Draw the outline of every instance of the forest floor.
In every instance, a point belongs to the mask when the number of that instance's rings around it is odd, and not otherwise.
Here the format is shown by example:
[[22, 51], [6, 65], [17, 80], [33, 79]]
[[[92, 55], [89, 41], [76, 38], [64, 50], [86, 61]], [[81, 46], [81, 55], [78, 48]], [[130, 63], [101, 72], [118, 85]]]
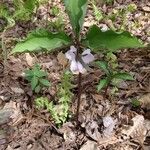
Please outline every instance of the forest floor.
[[[85, 74], [82, 78], [82, 87], [81, 104], [79, 116], [79, 123], [77, 127], [73, 116], [75, 115], [77, 102], [77, 87], [73, 88], [74, 97], [71, 103], [70, 111], [73, 115], [59, 128], [56, 127], [48, 112], [44, 110], [38, 111], [34, 104], [34, 99], [38, 96], [32, 92], [30, 87], [22, 75], [25, 70], [33, 66], [33, 64], [38, 62], [48, 73], [48, 78], [53, 85], [48, 89], [39, 94], [53, 100], [57, 100], [57, 85], [60, 83], [63, 72], [66, 68], [64, 66], [63, 61], [58, 60], [58, 52], [48, 54], [44, 53], [36, 54], [31, 54], [9, 55], [6, 63], [4, 64], [2, 56], [0, 59], [0, 150], [83, 150], [150, 150], [150, 48], [144, 49], [128, 49], [118, 52], [117, 55], [119, 65], [119, 69], [129, 72], [134, 76], [135, 80], [131, 81], [121, 82], [116, 92], [112, 94], [112, 87], [108, 87], [108, 92], [107, 99], [104, 95], [104, 91], [97, 93], [96, 86], [99, 80], [104, 74], [101, 70], [94, 68], [89, 74]], [[150, 2], [146, 1], [131, 0], [119, 1], [112, 4], [99, 4], [99, 7], [102, 12], [106, 14], [111, 14], [114, 8], [123, 8], [132, 2], [137, 5], [137, 10], [129, 14], [126, 29], [131, 32], [145, 43], [150, 43]], [[41, 6], [37, 13], [37, 20], [26, 23], [19, 22], [5, 34], [5, 43], [7, 51], [10, 52], [15, 45], [17, 39], [24, 38], [28, 32], [37, 27], [47, 26], [45, 19], [52, 21], [55, 17], [49, 15], [47, 19], [47, 6]], [[110, 25], [107, 21], [97, 22], [93, 15], [93, 11], [90, 4], [88, 10], [85, 20], [83, 34], [92, 24], [96, 24], [102, 28]], [[66, 19], [63, 23], [66, 31], [71, 35], [71, 28], [68, 24], [67, 16], [64, 13], [64, 7], [59, 0], [55, 0], [54, 2], [49, 4], [50, 8], [56, 4]], [[141, 101], [141, 106], [135, 107], [130, 102], [135, 99]], [[138, 28], [131, 26], [132, 22], [138, 22]], [[119, 19], [113, 24], [117, 28], [120, 24]], [[97, 58], [101, 59], [104, 56], [96, 54]], [[77, 76], [75, 76], [74, 84], [76, 85]], [[64, 52], [68, 50], [63, 50]]]

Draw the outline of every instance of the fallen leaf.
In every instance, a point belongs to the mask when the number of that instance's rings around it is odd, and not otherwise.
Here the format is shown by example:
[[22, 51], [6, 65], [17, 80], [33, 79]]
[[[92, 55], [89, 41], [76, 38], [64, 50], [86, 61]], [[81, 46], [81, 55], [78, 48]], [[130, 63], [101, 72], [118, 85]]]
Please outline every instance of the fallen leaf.
[[79, 149], [82, 150], [99, 150], [97, 143], [93, 141], [88, 140], [84, 145], [83, 143], [83, 146]]
[[59, 64], [60, 64], [64, 67], [66, 67], [68, 63], [68, 61], [65, 55], [66, 54], [64, 54], [61, 52], [59, 52], [57, 56], [57, 57]]
[[28, 53], [25, 54], [27, 64], [31, 67], [34, 65], [35, 59]]
[[141, 102], [142, 108], [146, 108], [144, 109], [150, 110], [150, 93], [147, 94], [142, 96], [139, 100]]
[[11, 87], [11, 89], [14, 93], [23, 94], [24, 94], [24, 90], [19, 87]]
[[113, 132], [114, 129], [116, 124], [117, 120], [114, 120], [111, 116], [107, 116], [103, 118], [103, 124], [105, 128], [103, 132], [104, 136], [107, 137], [112, 136]]
[[96, 141], [100, 141], [98, 140], [101, 139], [101, 135], [98, 129], [99, 127], [97, 123], [98, 122], [91, 120], [93, 121], [88, 122], [85, 126], [86, 132], [88, 135], [90, 137]]
[[98, 103], [100, 103], [100, 101], [102, 101], [104, 99], [102, 95], [97, 94], [93, 94], [92, 96], [94, 100]]
[[145, 128], [144, 123], [144, 117], [141, 115], [137, 115], [132, 119], [133, 123], [133, 126], [130, 126], [129, 129], [126, 129], [122, 130], [122, 133], [126, 135], [128, 139], [129, 138], [131, 138], [129, 137], [133, 138], [133, 139], [138, 141], [138, 142], [143, 144], [144, 141], [146, 136], [145, 137], [147, 129]]
[[19, 103], [18, 103], [11, 101], [8, 103], [6, 103], [3, 109], [3, 110], [8, 111], [8, 110], [13, 112], [11, 114], [10, 116], [11, 122], [8, 123], [13, 126], [14, 126], [21, 122], [24, 118], [21, 112]]

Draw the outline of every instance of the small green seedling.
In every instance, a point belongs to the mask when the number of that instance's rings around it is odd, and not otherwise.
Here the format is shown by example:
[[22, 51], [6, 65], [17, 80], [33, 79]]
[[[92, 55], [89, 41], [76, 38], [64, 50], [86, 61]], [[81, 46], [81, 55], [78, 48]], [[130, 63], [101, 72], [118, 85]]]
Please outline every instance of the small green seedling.
[[141, 106], [140, 100], [139, 102], [137, 99], [133, 99], [131, 102], [132, 107], [136, 108]]
[[106, 88], [106, 90], [105, 94], [106, 94], [108, 86], [114, 81], [112, 80], [134, 80], [134, 78], [128, 73], [117, 71], [117, 72], [112, 70], [109, 66], [107, 62], [105, 61], [98, 61], [97, 60], [96, 65], [105, 72], [106, 76], [106, 77], [100, 80], [98, 86], [97, 85], [97, 89], [99, 92], [102, 88]]
[[45, 78], [47, 77], [47, 73], [45, 71], [41, 70], [39, 65], [37, 63], [33, 68], [33, 69], [26, 70], [25, 73], [25, 78], [30, 82], [32, 90], [36, 93], [39, 93], [42, 87], [48, 87], [50, 86], [50, 82], [46, 79]]

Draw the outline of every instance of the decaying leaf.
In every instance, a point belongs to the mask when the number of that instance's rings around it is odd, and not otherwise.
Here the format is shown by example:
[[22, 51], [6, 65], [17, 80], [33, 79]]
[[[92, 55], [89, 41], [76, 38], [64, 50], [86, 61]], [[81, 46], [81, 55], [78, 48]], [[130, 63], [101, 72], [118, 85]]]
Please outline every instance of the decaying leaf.
[[93, 141], [88, 140], [81, 148], [80, 150], [99, 150], [98, 147], [97, 143]]
[[147, 94], [142, 96], [139, 100], [141, 102], [142, 106], [142, 108], [144, 108], [148, 110], [150, 110], [150, 93]]
[[3, 109], [3, 110], [7, 111], [8, 109], [10, 111], [11, 109], [12, 112], [10, 116], [10, 120], [11, 119], [10, 121], [12, 122], [8, 123], [14, 126], [20, 122], [22, 122], [20, 121], [24, 118], [21, 112], [20, 108], [19, 103], [18, 103], [11, 101], [8, 103], [6, 103]]
[[28, 53], [25, 54], [27, 64], [31, 67], [34, 65], [35, 59]]
[[103, 124], [105, 128], [103, 132], [104, 136], [107, 137], [111, 136], [113, 133], [113, 131], [115, 127], [117, 120], [114, 120], [111, 116], [107, 116], [103, 118]]
[[101, 135], [98, 129], [99, 127], [97, 123], [97, 122], [92, 120], [92, 121], [87, 123], [85, 127], [86, 131], [86, 132], [88, 135], [90, 137], [96, 141], [100, 141], [98, 140], [101, 139]]
[[122, 133], [126, 135], [128, 139], [129, 137], [130, 139], [130, 137], [134, 139], [135, 141], [136, 139], [139, 143], [143, 143], [145, 139], [146, 131], [146, 129], [144, 125], [144, 117], [141, 115], [137, 115], [132, 119], [133, 123], [133, 126], [130, 126], [129, 129], [126, 129], [122, 130]]
[[66, 58], [65, 54], [64, 54], [61, 52], [59, 52], [57, 56], [57, 57], [59, 64], [60, 64], [64, 67], [67, 66], [68, 62], [67, 58]]

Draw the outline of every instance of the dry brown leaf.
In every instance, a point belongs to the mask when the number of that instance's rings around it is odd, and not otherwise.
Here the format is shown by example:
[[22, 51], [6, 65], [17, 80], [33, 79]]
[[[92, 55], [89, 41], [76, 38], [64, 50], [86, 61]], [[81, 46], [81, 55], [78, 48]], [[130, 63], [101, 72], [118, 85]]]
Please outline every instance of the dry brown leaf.
[[68, 62], [67, 57], [66, 59], [65, 53], [64, 55], [61, 51], [60, 53], [58, 53], [57, 57], [59, 64], [60, 64], [64, 67], [67, 66]]
[[99, 150], [96, 142], [88, 140], [81, 148], [80, 150]]
[[141, 103], [142, 104], [142, 108], [147, 108], [145, 109], [150, 110], [150, 93], [147, 94], [142, 96], [139, 100]]
[[100, 103], [100, 101], [102, 101], [104, 99], [102, 95], [97, 94], [93, 94], [92, 96], [94, 100], [98, 103]]
[[24, 94], [24, 90], [22, 88], [18, 87], [10, 87], [13, 92], [16, 93], [20, 94]]
[[142, 144], [144, 142], [146, 133], [146, 129], [144, 125], [144, 117], [141, 115], [136, 115], [132, 120], [133, 122], [133, 126], [130, 126], [129, 129], [126, 129], [122, 130], [122, 133], [126, 135], [128, 139], [130, 137]]
[[11, 110], [12, 112], [11, 117], [10, 115], [11, 122], [9, 124], [13, 126], [17, 125], [17, 124], [23, 120], [24, 118], [21, 112], [20, 108], [19, 103], [18, 103], [11, 101], [8, 103], [6, 103], [3, 109], [6, 110]]
[[28, 53], [25, 54], [27, 64], [31, 67], [34, 65], [35, 59]]
[[122, 140], [117, 138], [118, 137], [112, 136], [108, 137], [104, 137], [98, 140], [100, 141], [98, 141], [99, 147], [104, 146], [102, 147], [107, 147], [108, 145], [112, 145], [116, 143], [122, 142]]
[[103, 132], [103, 133], [105, 137], [109, 137], [113, 135], [115, 126], [117, 121], [116, 119], [114, 120], [111, 116], [107, 116], [103, 118], [103, 124], [105, 128]]

